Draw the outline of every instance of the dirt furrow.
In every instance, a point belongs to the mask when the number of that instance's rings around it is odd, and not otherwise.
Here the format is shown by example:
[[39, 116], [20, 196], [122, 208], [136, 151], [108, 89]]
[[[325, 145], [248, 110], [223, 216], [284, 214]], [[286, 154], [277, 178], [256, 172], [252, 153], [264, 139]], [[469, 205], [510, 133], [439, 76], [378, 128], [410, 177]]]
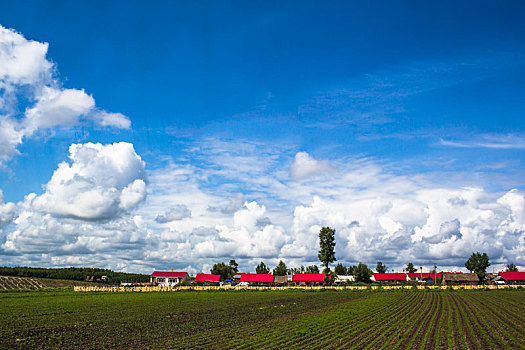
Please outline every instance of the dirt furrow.
[[[469, 300], [469, 304], [472, 309], [477, 316], [478, 322], [483, 325], [485, 331], [497, 347], [503, 347], [515, 349], [518, 348], [525, 348], [525, 346], [516, 341], [513, 336], [509, 334], [508, 328], [503, 326], [504, 324], [508, 326], [515, 326], [508, 323], [506, 318], [498, 315], [494, 310], [494, 309], [476, 300], [477, 296], [472, 296], [468, 298]], [[521, 331], [516, 333], [520, 335]]]
[[502, 344], [498, 344], [499, 346], [495, 345], [497, 341], [498, 343], [498, 339], [494, 337], [491, 331], [487, 326], [484, 320], [478, 315], [479, 311], [475, 309], [472, 303], [468, 300], [466, 294], [461, 296], [463, 301], [463, 305], [468, 313], [470, 318], [475, 326], [474, 328], [480, 338], [479, 339], [482, 344], [483, 348], [491, 349], [500, 348]]
[[473, 333], [472, 327], [471, 327], [468, 319], [467, 319], [458, 299], [455, 295], [451, 295], [451, 300], [453, 301], [454, 307], [457, 312], [458, 317], [459, 316], [457, 329], [459, 329], [463, 336], [463, 341], [468, 349], [476, 349], [481, 348], [481, 344], [477, 340]]
[[[416, 293], [417, 296], [414, 300], [415, 302], [405, 304], [398, 308], [397, 312], [391, 316], [389, 322], [383, 324], [377, 323], [374, 328], [365, 330], [366, 332], [356, 339], [352, 340], [356, 341], [360, 339], [362, 340], [352, 345], [352, 348], [362, 349], [378, 343], [376, 342], [383, 338], [380, 334], [375, 340], [369, 341], [374, 338], [377, 334], [383, 332], [385, 326], [390, 326], [387, 330], [387, 332], [392, 330], [395, 325], [404, 320], [406, 316], [413, 314], [417, 314], [419, 310], [423, 308], [423, 303], [417, 303], [417, 301], [421, 297], [420, 293]], [[408, 308], [404, 306], [408, 304]], [[392, 326], [393, 322], [395, 324]]]
[[441, 293], [437, 293], [436, 304], [436, 310], [430, 322], [429, 330], [427, 330], [426, 339], [425, 349], [434, 349], [435, 345], [439, 338], [441, 329], [440, 327], [443, 316], [443, 299]]
[[412, 329], [411, 333], [407, 339], [410, 339], [407, 348], [411, 348], [418, 349], [423, 345], [423, 340], [421, 336], [421, 330], [425, 329], [426, 330], [428, 326], [431, 317], [436, 307], [435, 298], [436, 298], [435, 293], [430, 293], [430, 307], [425, 310], [418, 327]]

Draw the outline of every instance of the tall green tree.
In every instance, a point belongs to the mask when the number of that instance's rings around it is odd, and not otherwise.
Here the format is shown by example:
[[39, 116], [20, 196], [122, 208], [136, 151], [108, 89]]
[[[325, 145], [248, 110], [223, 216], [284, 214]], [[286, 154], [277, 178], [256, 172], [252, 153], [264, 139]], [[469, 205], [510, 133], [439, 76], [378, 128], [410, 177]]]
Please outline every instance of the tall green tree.
[[320, 249], [318, 254], [318, 258], [325, 268], [324, 269], [325, 279], [325, 283], [329, 283], [329, 276], [330, 272], [329, 268], [329, 264], [336, 261], [335, 252], [335, 244], [336, 246], [335, 237], [335, 230], [329, 227], [323, 227], [320, 231], [319, 235], [319, 239]]
[[509, 264], [507, 265], [506, 266], [506, 272], [518, 272], [518, 269], [516, 265], [514, 264]]
[[368, 283], [371, 281], [370, 279], [372, 275], [372, 271], [368, 268], [366, 264], [361, 263], [360, 262], [356, 268], [355, 266], [354, 272], [354, 276], [355, 282], [361, 282]]
[[229, 265], [232, 269], [234, 273], [237, 273], [238, 271], [238, 264], [233, 258], [231, 261], [230, 259]]
[[256, 268], [256, 273], [259, 274], [268, 274], [270, 273], [270, 269], [263, 263], [265, 262], [261, 262]]
[[412, 263], [408, 263], [406, 269], [407, 272], [409, 273], [413, 273], [417, 272], [417, 270]]
[[274, 268], [273, 272], [274, 276], [283, 276], [287, 275], [287, 268], [285, 263], [281, 260], [280, 260], [278, 265]]
[[337, 275], [341, 275], [341, 276], [349, 274], [348, 273], [348, 271], [346, 267], [344, 267], [342, 263], [338, 263], [340, 264], [337, 264], [334, 270], [335, 274]]
[[231, 265], [226, 265], [226, 264], [222, 262], [220, 263], [214, 264], [212, 269], [210, 270], [211, 274], [221, 275], [220, 280], [222, 281], [226, 280], [230, 280], [233, 278], [237, 271], [236, 267]]
[[485, 276], [486, 270], [490, 265], [488, 254], [484, 253], [482, 254], [478, 252], [472, 254], [465, 264], [465, 266], [472, 274], [472, 272], [476, 273], [481, 281], [485, 281]]
[[292, 275], [296, 273], [301, 273], [301, 270], [298, 268], [291, 267], [293, 268], [287, 268], [287, 273], [288, 275]]
[[387, 266], [382, 263], [383, 262], [379, 261], [376, 266], [376, 269], [377, 273], [386, 273], [387, 271]]

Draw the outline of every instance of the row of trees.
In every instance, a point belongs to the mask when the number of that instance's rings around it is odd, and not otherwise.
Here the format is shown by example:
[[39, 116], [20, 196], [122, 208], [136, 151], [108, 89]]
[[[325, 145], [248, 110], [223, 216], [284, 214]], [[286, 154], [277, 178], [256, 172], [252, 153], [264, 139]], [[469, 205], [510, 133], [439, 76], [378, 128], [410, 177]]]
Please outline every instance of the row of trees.
[[211, 270], [210, 269], [211, 274], [220, 275], [221, 277], [220, 276], [221, 281], [227, 280], [231, 280], [238, 271], [238, 265], [235, 260], [230, 260], [229, 264], [227, 265], [224, 263], [219, 263], [215, 264]]
[[[297, 273], [319, 273], [319, 269], [317, 265], [306, 266], [302, 266], [299, 268], [288, 268], [285, 263], [281, 260], [276, 267], [272, 270], [263, 262], [256, 266], [255, 272], [258, 274], [269, 274], [271, 273], [275, 276], [283, 276], [292, 274]], [[210, 269], [210, 273], [212, 274], [221, 275], [221, 281], [227, 280], [231, 280], [238, 271], [238, 265], [235, 260], [231, 260], [228, 264], [222, 262], [213, 265], [212, 269]]]
[[148, 282], [150, 277], [147, 275], [131, 273], [117, 272], [109, 269], [72, 267], [66, 268], [46, 268], [24, 267], [0, 267], [0, 275], [7, 276], [56, 279], [68, 280], [85, 281], [89, 276], [93, 276], [97, 279], [103, 276], [108, 276], [108, 283], [117, 283], [121, 281], [135, 283]]

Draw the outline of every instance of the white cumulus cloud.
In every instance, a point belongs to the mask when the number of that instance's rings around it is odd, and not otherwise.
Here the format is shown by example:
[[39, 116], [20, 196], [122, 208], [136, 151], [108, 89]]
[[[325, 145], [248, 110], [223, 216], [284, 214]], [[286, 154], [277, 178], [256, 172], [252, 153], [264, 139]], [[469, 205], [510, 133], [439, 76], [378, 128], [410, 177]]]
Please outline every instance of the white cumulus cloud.
[[134, 152], [133, 145], [122, 142], [106, 145], [89, 143], [71, 145], [69, 150], [71, 163], [65, 162], [60, 164], [45, 188], [45, 192], [32, 200], [33, 207], [38, 211], [58, 216], [71, 217], [81, 219], [96, 220], [113, 218], [122, 212], [131, 210], [146, 197], [144, 161]]
[[44, 87], [37, 101], [33, 107], [27, 109], [25, 113], [26, 117], [23, 124], [27, 134], [29, 134], [39, 129], [53, 128], [57, 126], [68, 127], [78, 123], [78, 118], [88, 113], [94, 107], [95, 103], [94, 99], [82, 90], [70, 89], [59, 89], [48, 87]]
[[0, 26], [0, 80], [4, 84], [8, 83], [17, 84], [26, 84], [30, 85], [36, 83], [41, 80], [50, 78], [51, 71], [53, 67], [52, 63], [46, 59], [48, 44], [25, 39], [23, 36], [13, 31]]
[[295, 156], [294, 160], [290, 167], [290, 176], [295, 179], [299, 179], [306, 178], [312, 176], [319, 175], [328, 174], [334, 170], [326, 160], [317, 160], [312, 157], [306, 152], [298, 152]]
[[37, 131], [58, 128], [68, 128], [87, 121], [100, 125], [122, 129], [130, 129], [130, 122], [127, 117], [119, 113], [110, 113], [96, 109], [94, 98], [82, 89], [69, 89], [63, 88], [55, 73], [56, 65], [47, 58], [48, 44], [25, 39], [23, 35], [12, 30], [0, 26], [0, 162], [4, 163], [17, 154], [17, 147], [27, 138], [32, 137]]
[[93, 118], [98, 124], [102, 126], [113, 127], [121, 129], [128, 129], [131, 127], [131, 123], [129, 119], [124, 115], [120, 113], [110, 113], [105, 111], [101, 111], [94, 114]]
[[3, 192], [4, 191], [0, 190], [0, 233], [2, 229], [2, 228], [6, 226], [12, 222], [15, 218], [16, 217], [17, 209], [16, 205], [13, 203], [4, 203], [4, 199]]
[[254, 201], [245, 203], [245, 208], [235, 212], [233, 219], [233, 227], [225, 225], [216, 225], [217, 232], [214, 236], [195, 244], [195, 249], [196, 253], [204, 257], [221, 256], [238, 256], [244, 258], [269, 257], [279, 256], [281, 249], [289, 238], [282, 227], [270, 224], [263, 227], [258, 226], [256, 223], [265, 217], [266, 210], [265, 206]]

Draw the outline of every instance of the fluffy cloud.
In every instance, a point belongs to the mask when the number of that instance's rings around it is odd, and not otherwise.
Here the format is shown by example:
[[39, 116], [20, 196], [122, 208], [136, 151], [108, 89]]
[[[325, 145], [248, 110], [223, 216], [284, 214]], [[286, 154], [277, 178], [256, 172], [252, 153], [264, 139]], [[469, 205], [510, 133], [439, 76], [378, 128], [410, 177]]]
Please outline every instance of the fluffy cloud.
[[312, 176], [325, 174], [330, 172], [334, 170], [327, 161], [323, 160], [323, 161], [316, 160], [309, 155], [308, 153], [304, 152], [298, 152], [295, 156], [294, 161], [290, 167], [290, 176], [295, 179], [300, 179]]
[[[321, 227], [327, 225], [337, 229], [337, 255], [340, 260], [354, 263], [359, 261], [372, 262], [380, 260], [401, 266], [410, 260], [430, 264], [437, 263], [443, 266], [462, 266], [467, 257], [474, 251], [486, 251], [494, 261], [510, 261], [524, 265], [523, 245], [525, 234], [525, 227], [519, 215], [524, 215], [519, 203], [523, 203], [524, 195], [514, 190], [498, 198], [479, 189], [466, 188], [461, 190], [439, 189], [422, 189], [407, 198], [402, 199], [385, 193], [381, 194], [382, 198], [343, 198], [331, 199], [316, 197], [309, 206], [298, 206], [294, 213], [294, 241], [282, 248], [283, 255], [291, 257], [306, 257], [313, 258], [317, 249], [316, 235]], [[465, 198], [466, 202], [458, 205], [456, 201], [450, 200], [458, 197]], [[362, 192], [372, 192], [371, 188]], [[384, 204], [378, 206], [378, 201]]]
[[[158, 266], [167, 266], [167, 264], [175, 264], [199, 266], [209, 266], [219, 259], [235, 258], [242, 264], [256, 259], [263, 258], [269, 259], [279, 256], [281, 247], [291, 238], [282, 227], [268, 223], [262, 227], [256, 223], [266, 218], [266, 207], [254, 202], [246, 202], [244, 207], [233, 214], [229, 214], [229, 220], [225, 220], [225, 224], [218, 224], [214, 226], [195, 226], [190, 230], [179, 229], [172, 227], [161, 232], [152, 234], [151, 239], [156, 242], [153, 249], [146, 253], [148, 261], [153, 261]], [[196, 222], [204, 222], [208, 225], [212, 225], [215, 220], [211, 217], [206, 218], [202, 215], [216, 215], [206, 210], [199, 213], [199, 217], [191, 217]]]
[[460, 231], [460, 222], [458, 219], [443, 222], [440, 226], [439, 232], [433, 236], [425, 237], [424, 241], [428, 243], [433, 244], [439, 243], [445, 240], [450, 239], [455, 236], [457, 240], [458, 239], [462, 239], [462, 235]]
[[114, 218], [121, 213], [132, 209], [145, 198], [146, 194], [144, 162], [135, 152], [131, 144], [122, 142], [109, 145], [95, 144], [91, 143], [83, 144], [72, 144], [69, 149], [71, 164], [66, 162], [61, 163], [46, 186], [43, 194], [31, 200], [33, 208], [38, 211], [56, 216], [68, 217], [91, 220], [102, 220]]
[[120, 113], [110, 113], [103, 111], [94, 114], [93, 118], [98, 124], [102, 126], [113, 127], [121, 129], [129, 129], [131, 126], [131, 122], [127, 117]]
[[35, 41], [27, 40], [21, 35], [13, 31], [0, 26], [0, 81], [4, 84], [8, 83], [26, 85], [30, 85], [42, 80], [49, 79], [54, 65], [46, 59], [48, 47], [48, 43], [40, 43]]
[[0, 191], [0, 234], [4, 226], [4, 232], [0, 236], [0, 255], [5, 257], [7, 263], [43, 266], [69, 266], [74, 265], [129, 268], [136, 271], [143, 271], [147, 265], [143, 260], [144, 252], [158, 241], [151, 238], [141, 216], [132, 216], [131, 211], [146, 198], [146, 185], [145, 164], [129, 143], [118, 143], [107, 145], [88, 143], [70, 145], [70, 162], [61, 162], [45, 188], [45, 192], [39, 196], [34, 193], [28, 194], [19, 204], [5, 203]]
[[[236, 258], [248, 269], [254, 269], [249, 265], [262, 259], [269, 262], [279, 259], [295, 264], [317, 263], [318, 234], [322, 225], [336, 228], [337, 258], [346, 265], [363, 261], [372, 265], [380, 259], [396, 269], [409, 262], [453, 268], [462, 267], [467, 257], [474, 251], [487, 251], [494, 264], [512, 262], [525, 265], [525, 236], [524, 193], [514, 190], [504, 193], [494, 193], [478, 188], [459, 186], [455, 188], [441, 186], [419, 176], [399, 176], [388, 172], [370, 159], [332, 160], [339, 170], [328, 177], [311, 177], [306, 181], [295, 181], [282, 172], [275, 171], [273, 162], [245, 178], [230, 170], [229, 163], [219, 168], [216, 158], [225, 159], [234, 157], [236, 149], [228, 156], [221, 152], [230, 152], [221, 144], [221, 151], [209, 152], [216, 161], [211, 169], [193, 167], [175, 182], [166, 181], [168, 173], [178, 174], [181, 168], [158, 169], [153, 179], [162, 179], [163, 185], [156, 190], [160, 193], [173, 192], [171, 197], [161, 196], [163, 202], [176, 201], [185, 203], [193, 214], [190, 220], [170, 222], [170, 228], [158, 236], [158, 251], [148, 256], [161, 265], [174, 259], [181, 264], [209, 265], [221, 259]], [[217, 194], [228, 193], [219, 184], [212, 192], [205, 189], [211, 174], [221, 174], [225, 189], [231, 189], [231, 182], [238, 181], [235, 185], [246, 189], [243, 195], [221, 197]], [[277, 181], [261, 183], [261, 178], [271, 171]], [[254, 198], [258, 201], [248, 201], [239, 209], [239, 198]], [[221, 210], [230, 205], [236, 207], [235, 211]], [[203, 210], [202, 201], [213, 203]], [[296, 157], [291, 156], [288, 164], [294, 164]], [[200, 202], [188, 200], [193, 198], [202, 198]], [[290, 167], [283, 161], [282, 170]]]
[[[95, 144], [71, 145], [69, 162], [60, 163], [42, 195], [30, 194], [21, 204], [0, 204], [0, 217], [5, 221], [0, 250], [14, 262], [21, 261], [47, 265], [72, 263], [101, 265], [106, 263], [148, 272], [154, 268], [182, 268], [197, 272], [217, 262], [233, 258], [240, 262], [242, 270], [250, 271], [261, 260], [274, 265], [282, 258], [290, 265], [317, 263], [318, 234], [321, 227], [330, 226], [336, 229], [336, 253], [338, 261], [348, 264], [362, 262], [373, 264], [380, 260], [397, 269], [409, 262], [429, 266], [435, 263], [442, 268], [461, 267], [473, 251], [488, 252], [493, 264], [513, 263], [525, 266], [525, 194], [517, 190], [495, 193], [479, 188], [459, 186], [454, 188], [440, 185], [418, 176], [401, 176], [390, 173], [371, 160], [330, 160], [339, 169], [329, 177], [311, 177], [306, 181], [291, 180], [286, 171], [296, 158], [293, 154], [281, 161], [281, 171], [275, 171], [275, 162], [269, 162], [246, 177], [238, 177], [242, 169], [232, 170], [227, 163], [221, 168], [217, 159], [227, 159], [233, 157], [211, 152], [216, 162], [204, 161], [200, 167], [175, 161], [149, 172], [146, 200], [146, 178], [144, 164], [130, 144], [121, 143], [106, 146]], [[210, 178], [221, 175], [221, 182], [209, 188]], [[276, 181], [262, 181], [270, 171]], [[242, 195], [238, 188], [246, 188]]]
[[[54, 74], [56, 68], [54, 64], [46, 58], [48, 48], [48, 44], [25, 39], [22, 35], [12, 30], [0, 26], [0, 162], [8, 161], [11, 157], [17, 153], [17, 148], [25, 138], [33, 136], [37, 131], [55, 128], [68, 128], [88, 120], [99, 125], [124, 129], [130, 128], [130, 119], [119, 113], [110, 113], [96, 109], [94, 99], [83, 90], [62, 88], [60, 82]], [[27, 106], [23, 112], [19, 110], [20, 106]]]
[[68, 266], [72, 264], [104, 266], [112, 266], [123, 259], [129, 261], [139, 258], [143, 255], [142, 251], [148, 247], [147, 232], [138, 227], [131, 216], [123, 216], [115, 220], [99, 223], [59, 217], [33, 211], [30, 202], [26, 200], [24, 204], [20, 205], [20, 214], [15, 220], [15, 229], [7, 234], [5, 242], [0, 245], [0, 251], [13, 256], [12, 263], [32, 263], [47, 266], [63, 265]]
[[12, 222], [16, 216], [17, 210], [17, 206], [13, 203], [4, 203], [4, 198], [2, 190], [0, 190], [0, 233], [2, 229], [2, 228], [6, 226]]
[[274, 257], [279, 255], [281, 247], [287, 242], [289, 238], [282, 227], [271, 225], [266, 225], [262, 228], [256, 224], [261, 220], [265, 218], [266, 209], [264, 205], [260, 205], [254, 201], [252, 202], [246, 202], [244, 208], [236, 212], [233, 217], [233, 227], [222, 225], [216, 225], [217, 234], [210, 239], [200, 242], [195, 245], [195, 250], [198, 255], [205, 257], [211, 257], [218, 256], [222, 257], [231, 256], [237, 256], [243, 258], [266, 257]]
[[157, 216], [155, 220], [156, 222], [161, 223], [165, 223], [177, 220], [181, 220], [185, 218], [190, 218], [191, 216], [191, 211], [184, 205], [175, 205], [174, 207], [162, 214]]
[[87, 114], [95, 105], [94, 99], [82, 90], [70, 89], [59, 89], [48, 87], [44, 87], [34, 106], [26, 110], [25, 115], [24, 126], [28, 134], [40, 129], [52, 128], [57, 126], [68, 127], [77, 124], [79, 117]]

